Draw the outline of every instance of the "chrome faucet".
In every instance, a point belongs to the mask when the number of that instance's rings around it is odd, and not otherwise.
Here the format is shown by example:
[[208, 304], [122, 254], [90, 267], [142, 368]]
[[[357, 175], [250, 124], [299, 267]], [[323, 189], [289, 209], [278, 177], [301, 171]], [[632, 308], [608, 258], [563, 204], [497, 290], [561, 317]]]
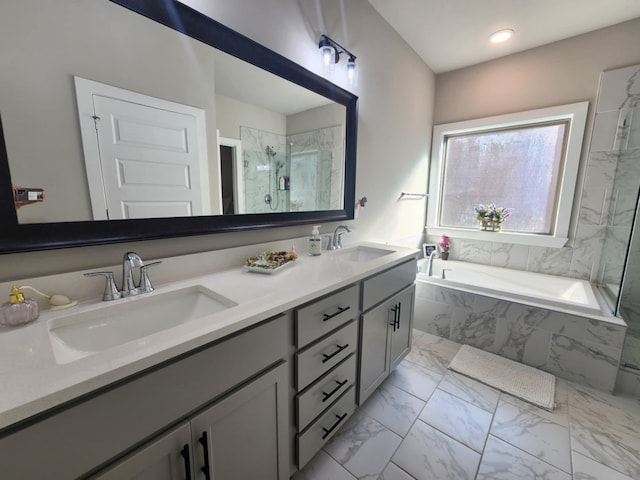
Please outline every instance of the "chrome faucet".
[[[148, 267], [161, 263], [161, 261], [152, 262], [145, 265], [140, 256], [134, 252], [128, 252], [123, 256], [122, 265], [123, 276], [122, 287], [119, 291], [115, 284], [113, 272], [93, 272], [83, 274], [86, 276], [104, 276], [106, 280], [106, 284], [102, 299], [104, 301], [108, 301], [154, 291], [154, 288], [149, 278], [147, 271]], [[133, 268], [140, 268], [140, 274], [139, 281], [136, 283], [133, 277]]]
[[139, 267], [143, 267], [144, 263], [138, 254], [134, 252], [128, 252], [123, 255], [122, 266], [123, 278], [122, 282], [121, 295], [122, 297], [133, 296], [139, 294], [138, 285], [134, 282], [133, 275], [133, 268]]
[[328, 250], [337, 250], [343, 248], [342, 241], [342, 234], [352, 231], [345, 225], [340, 225], [335, 229], [328, 246]]
[[427, 276], [431, 277], [433, 274], [433, 261], [437, 256], [437, 250], [434, 250], [429, 256], [428, 261]]

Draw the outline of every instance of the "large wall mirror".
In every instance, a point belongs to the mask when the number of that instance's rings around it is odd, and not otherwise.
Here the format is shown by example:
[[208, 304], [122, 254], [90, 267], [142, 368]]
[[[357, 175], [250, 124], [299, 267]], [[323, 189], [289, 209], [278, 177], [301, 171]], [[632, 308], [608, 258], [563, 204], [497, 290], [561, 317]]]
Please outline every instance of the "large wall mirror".
[[[357, 97], [285, 58], [174, 0], [95, 0], [87, 3], [70, 0], [25, 0], [0, 7], [5, 62], [0, 74], [0, 115], [3, 126], [0, 147], [0, 213], [3, 219], [0, 247], [2, 253], [261, 228], [351, 219], [355, 202]], [[16, 208], [15, 191], [24, 202]]]

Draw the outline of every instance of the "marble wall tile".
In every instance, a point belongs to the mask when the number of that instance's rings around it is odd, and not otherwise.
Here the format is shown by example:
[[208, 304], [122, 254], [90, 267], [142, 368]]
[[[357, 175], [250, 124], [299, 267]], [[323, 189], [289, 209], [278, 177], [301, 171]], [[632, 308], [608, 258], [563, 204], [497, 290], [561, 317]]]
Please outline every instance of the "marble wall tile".
[[[618, 373], [616, 382], [615, 393], [630, 396], [634, 398], [640, 399], [640, 376], [638, 372], [625, 369], [621, 369]], [[625, 364], [625, 355], [626, 351], [623, 351], [623, 354], [621, 363]], [[640, 350], [640, 345], [637, 346]]]
[[627, 142], [627, 149], [635, 149], [640, 148], [640, 106], [636, 106], [632, 111], [632, 121], [630, 125], [629, 130]]
[[571, 480], [571, 475], [499, 439], [490, 435], [484, 452], [476, 480], [511, 480], [515, 479], [528, 480]]
[[523, 410], [512, 404], [501, 400], [496, 411], [490, 433], [495, 436], [548, 463], [570, 474], [571, 472], [569, 429], [550, 421], [527, 410]]
[[553, 275], [568, 276], [571, 264], [572, 250], [570, 247], [557, 248], [535, 247], [531, 246], [527, 266], [527, 270], [533, 272], [544, 273]]
[[335, 459], [352, 474], [359, 479], [376, 480], [403, 439], [370, 417], [357, 411], [347, 424], [325, 445], [324, 450]]
[[547, 361], [552, 333], [548, 331], [528, 325], [523, 321], [512, 322], [504, 318], [498, 318], [495, 340], [493, 345], [489, 350], [504, 357], [538, 368], [544, 367]]
[[513, 307], [514, 303], [512, 302], [482, 295], [475, 295], [473, 306], [473, 311], [478, 313], [487, 314], [496, 317], [506, 317], [509, 313], [510, 309]]
[[584, 182], [579, 215], [579, 223], [587, 225], [605, 225], [609, 208], [614, 183], [618, 154], [614, 152], [598, 152], [590, 154]]
[[585, 327], [585, 323], [584, 318], [559, 312], [544, 309], [528, 308], [523, 318], [524, 323], [553, 333], [559, 334], [576, 339], [580, 339], [584, 337]]
[[640, 65], [634, 65], [632, 66], [606, 71], [601, 74], [601, 83], [597, 106], [597, 112], [613, 110], [618, 110], [622, 108], [638, 105], [638, 94], [640, 78]]
[[590, 147], [590, 152], [594, 152], [609, 151], [613, 150], [617, 132], [619, 113], [619, 109], [603, 111], [596, 114], [594, 122]]
[[478, 241], [462, 239], [453, 239], [452, 250], [452, 257], [456, 260], [488, 265], [491, 263], [492, 246], [491, 242]]
[[392, 458], [394, 463], [418, 480], [446, 479], [467, 480], [473, 480], [475, 476], [480, 460], [480, 454], [456, 441], [418, 419], [411, 429]]
[[578, 278], [594, 282], [597, 278], [601, 252], [603, 247], [606, 227], [593, 225], [587, 225], [579, 224], [574, 239], [569, 276], [573, 278]]
[[529, 251], [529, 247], [524, 245], [506, 244], [507, 243], [492, 242], [491, 259], [491, 265], [494, 266], [519, 270], [526, 270]]
[[458, 309], [464, 309], [468, 311], [473, 311], [475, 296], [476, 295], [449, 288], [445, 288], [438, 286], [434, 286], [434, 294], [433, 301], [446, 304]]
[[466, 344], [479, 348], [484, 349], [491, 347], [494, 343], [496, 331], [497, 318], [490, 315], [472, 312], [468, 313], [462, 310], [454, 310], [451, 323], [451, 334], [450, 339], [455, 342]]
[[434, 302], [426, 300], [420, 297], [416, 296], [415, 303], [414, 327], [422, 331], [445, 338], [449, 338], [453, 307], [447, 304]]
[[585, 340], [595, 343], [616, 348], [622, 348], [625, 338], [627, 328], [624, 326], [615, 325], [608, 322], [604, 322], [593, 319], [586, 319], [585, 328]]
[[613, 392], [621, 352], [620, 348], [607, 347], [585, 341], [581, 342], [565, 336], [554, 334], [552, 337], [548, 361], [544, 369], [566, 379], [571, 380], [609, 392]]
[[482, 453], [493, 415], [438, 388], [420, 414], [420, 419], [456, 440], [478, 452]]

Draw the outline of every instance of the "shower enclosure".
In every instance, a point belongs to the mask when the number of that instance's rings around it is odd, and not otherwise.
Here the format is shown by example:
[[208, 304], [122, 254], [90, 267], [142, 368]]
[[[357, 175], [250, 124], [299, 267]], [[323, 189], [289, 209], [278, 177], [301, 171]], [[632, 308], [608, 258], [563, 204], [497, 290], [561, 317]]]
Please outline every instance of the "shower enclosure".
[[342, 207], [341, 203], [343, 180], [343, 171], [340, 164], [342, 143], [341, 131], [340, 127], [329, 127], [306, 133], [286, 136], [248, 127], [241, 127], [242, 159], [242, 168], [236, 183], [243, 210], [237, 213], [261, 213], [328, 210]]
[[599, 224], [604, 228], [604, 239], [598, 277], [600, 287], [610, 301], [614, 313], [623, 318], [628, 325], [620, 366], [640, 375], [640, 229], [638, 225], [640, 218], [638, 201], [640, 189], [640, 65], [602, 72], [590, 152], [589, 161], [598, 171], [591, 179], [587, 178], [585, 188], [589, 190], [588, 209], [583, 209], [584, 214], [599, 218]]

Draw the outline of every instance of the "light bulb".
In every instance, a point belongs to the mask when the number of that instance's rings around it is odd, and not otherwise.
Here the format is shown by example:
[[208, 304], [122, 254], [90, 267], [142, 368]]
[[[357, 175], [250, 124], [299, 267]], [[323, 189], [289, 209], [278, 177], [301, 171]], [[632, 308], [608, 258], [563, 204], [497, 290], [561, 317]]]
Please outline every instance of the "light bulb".
[[514, 32], [514, 30], [510, 29], [504, 29], [493, 33], [489, 38], [490, 42], [495, 44], [500, 43], [502, 43], [508, 40], [513, 36]]
[[323, 59], [324, 66], [327, 67], [333, 64], [334, 62], [335, 55], [335, 51], [333, 47], [329, 45], [327, 45], [320, 48]]
[[354, 83], [353, 82], [355, 78], [356, 68], [355, 59], [352, 57], [350, 57], [347, 63], [347, 77], [350, 83]]

